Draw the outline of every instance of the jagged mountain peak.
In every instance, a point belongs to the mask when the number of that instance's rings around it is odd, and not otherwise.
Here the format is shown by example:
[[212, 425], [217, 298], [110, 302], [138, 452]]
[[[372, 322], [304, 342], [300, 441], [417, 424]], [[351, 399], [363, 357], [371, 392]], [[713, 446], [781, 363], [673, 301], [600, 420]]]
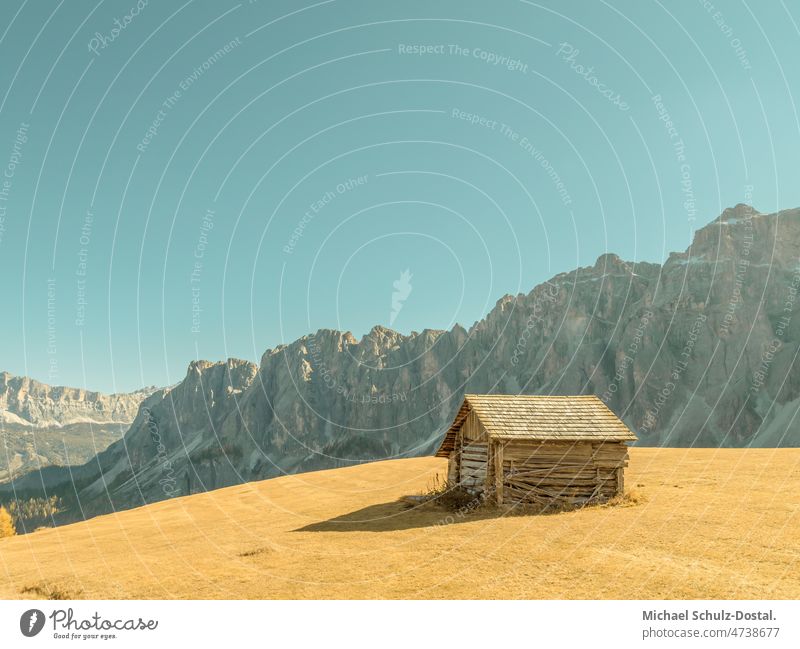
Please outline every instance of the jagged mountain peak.
[[730, 266], [765, 267], [773, 265], [780, 267], [795, 266], [793, 260], [800, 245], [800, 209], [786, 210], [771, 214], [761, 213], [745, 203], [723, 211], [721, 215], [710, 223], [696, 231], [692, 243], [685, 253], [673, 253], [670, 258], [683, 264], [704, 263], [720, 266], [726, 272], [730, 272]]
[[732, 207], [726, 208], [711, 224], [718, 223], [734, 224], [737, 223], [743, 219], [746, 219], [765, 215], [762, 214], [751, 205], [743, 203], [739, 203]]
[[599, 255], [594, 265], [594, 269], [608, 272], [613, 269], [623, 271], [630, 271], [630, 264], [622, 260], [616, 253], [608, 252]]

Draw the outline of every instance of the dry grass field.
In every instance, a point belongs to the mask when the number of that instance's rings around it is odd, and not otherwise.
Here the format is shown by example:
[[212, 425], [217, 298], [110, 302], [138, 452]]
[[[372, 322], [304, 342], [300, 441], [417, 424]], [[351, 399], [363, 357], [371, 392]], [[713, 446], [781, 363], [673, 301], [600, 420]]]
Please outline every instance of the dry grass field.
[[445, 460], [430, 458], [391, 461], [264, 481], [165, 502], [56, 529], [0, 540], [0, 597], [9, 598], [705, 598], [799, 598], [800, 589], [800, 449], [767, 450], [657, 449], [633, 448], [626, 483], [638, 496], [639, 504], [534, 516], [502, 515], [481, 509], [461, 516], [430, 505], [409, 509], [398, 497], [423, 492], [445, 468]]

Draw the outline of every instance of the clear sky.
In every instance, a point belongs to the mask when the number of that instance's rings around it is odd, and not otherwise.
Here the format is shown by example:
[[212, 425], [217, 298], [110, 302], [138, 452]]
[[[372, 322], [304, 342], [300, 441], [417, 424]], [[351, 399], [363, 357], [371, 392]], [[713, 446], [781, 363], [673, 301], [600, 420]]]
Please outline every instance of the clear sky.
[[3, 277], [0, 369], [50, 382], [115, 392], [177, 382], [192, 359], [259, 358], [266, 349], [326, 326], [364, 335], [375, 323], [409, 331], [474, 324], [506, 293], [526, 292], [555, 273], [590, 264], [607, 250], [630, 260], [660, 261], [691, 243], [691, 232], [737, 202], [749, 202], [763, 212], [800, 206], [800, 123], [793, 93], [800, 87], [800, 7], [784, 2], [584, 2], [343, 1], [163, 2], [128, 0], [88, 2], [6, 1], [0, 28], [0, 271]]

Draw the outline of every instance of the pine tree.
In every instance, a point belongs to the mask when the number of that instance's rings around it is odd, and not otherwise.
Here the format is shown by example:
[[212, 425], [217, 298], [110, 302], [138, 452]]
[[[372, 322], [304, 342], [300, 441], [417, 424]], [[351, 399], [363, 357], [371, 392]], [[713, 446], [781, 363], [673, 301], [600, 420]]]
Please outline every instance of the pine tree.
[[0, 506], [0, 538], [9, 537], [15, 535], [16, 533], [12, 518], [8, 511], [2, 506]]

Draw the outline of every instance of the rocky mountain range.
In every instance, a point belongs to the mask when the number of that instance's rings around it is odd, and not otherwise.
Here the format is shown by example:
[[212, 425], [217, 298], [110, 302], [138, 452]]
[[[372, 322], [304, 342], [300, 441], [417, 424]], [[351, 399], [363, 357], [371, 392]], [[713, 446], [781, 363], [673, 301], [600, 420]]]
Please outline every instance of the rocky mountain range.
[[0, 481], [49, 465], [83, 464], [121, 437], [133, 421], [144, 398], [153, 392], [153, 387], [131, 393], [107, 395], [82, 389], [48, 385], [26, 377], [18, 377], [3, 371], [0, 375], [0, 433], [3, 443], [3, 451], [0, 455]]
[[[671, 254], [664, 264], [624, 261], [612, 253], [603, 255], [593, 265], [557, 275], [526, 294], [504, 296], [486, 317], [467, 329], [458, 325], [449, 331], [426, 330], [405, 335], [378, 325], [359, 340], [348, 332], [322, 330], [265, 352], [259, 365], [233, 358], [223, 362], [192, 362], [183, 381], [146, 398], [125, 436], [85, 464], [66, 471], [54, 466], [15, 481], [19, 493], [35, 493], [44, 482], [51, 491], [68, 487], [79, 495], [83, 516], [256, 479], [389, 458], [432, 454], [465, 392], [597, 394], [639, 435], [639, 444], [675, 446], [799, 446], [800, 371], [795, 367], [800, 342], [800, 209], [766, 215], [738, 204], [698, 231], [687, 251]], [[75, 510], [64, 512], [62, 520], [75, 520]]]

